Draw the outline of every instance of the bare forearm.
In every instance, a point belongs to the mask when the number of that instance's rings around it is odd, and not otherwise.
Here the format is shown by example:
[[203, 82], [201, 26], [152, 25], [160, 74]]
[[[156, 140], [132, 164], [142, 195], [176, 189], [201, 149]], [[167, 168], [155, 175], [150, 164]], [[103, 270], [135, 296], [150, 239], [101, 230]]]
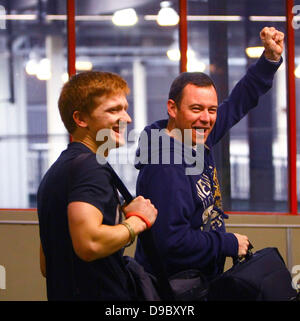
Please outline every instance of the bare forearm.
[[[125, 225], [120, 224], [113, 226], [101, 224], [92, 231], [90, 231], [89, 235], [78, 235], [77, 238], [73, 238], [73, 244], [75, 251], [80, 258], [86, 261], [91, 261], [102, 258], [106, 257], [116, 252], [122, 248], [130, 242], [131, 237], [128, 229]], [[137, 235], [146, 229], [146, 224], [136, 217], [131, 217], [125, 221], [132, 227], [135, 235]]]

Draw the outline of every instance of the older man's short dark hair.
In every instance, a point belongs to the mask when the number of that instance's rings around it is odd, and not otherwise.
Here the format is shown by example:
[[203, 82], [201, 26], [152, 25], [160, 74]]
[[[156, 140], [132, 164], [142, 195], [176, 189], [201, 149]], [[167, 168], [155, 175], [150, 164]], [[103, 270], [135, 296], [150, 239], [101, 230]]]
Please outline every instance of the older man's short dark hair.
[[171, 85], [168, 98], [174, 100], [174, 101], [179, 109], [182, 96], [182, 92], [186, 85], [191, 84], [192, 84], [199, 87], [208, 87], [212, 86], [216, 89], [215, 85], [213, 81], [207, 74], [200, 72], [184, 72], [177, 76]]

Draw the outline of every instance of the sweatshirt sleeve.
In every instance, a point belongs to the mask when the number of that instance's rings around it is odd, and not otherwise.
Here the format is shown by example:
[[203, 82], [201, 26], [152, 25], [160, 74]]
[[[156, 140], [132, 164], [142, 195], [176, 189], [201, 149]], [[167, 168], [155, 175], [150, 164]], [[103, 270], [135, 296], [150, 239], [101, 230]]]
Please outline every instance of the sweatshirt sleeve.
[[213, 231], [205, 232], [198, 227], [197, 229], [193, 228], [191, 224], [194, 215], [196, 215], [196, 209], [190, 182], [184, 171], [183, 167], [171, 165], [167, 166], [153, 165], [149, 165], [144, 167], [139, 176], [137, 184], [137, 194], [149, 198], [158, 210], [158, 215], [152, 229], [156, 245], [167, 266], [168, 273], [171, 274], [189, 268], [204, 268], [209, 265], [214, 264], [218, 261], [220, 256], [237, 256], [238, 244], [236, 237], [231, 233]]
[[209, 137], [211, 146], [216, 144], [226, 133], [233, 126], [239, 121], [253, 108], [257, 106], [259, 97], [267, 92], [272, 86], [274, 76], [282, 61], [282, 56], [279, 62], [272, 62], [265, 58], [263, 53], [256, 63], [250, 66], [246, 74], [235, 86], [227, 99], [222, 102], [219, 106], [217, 120], [213, 129]]

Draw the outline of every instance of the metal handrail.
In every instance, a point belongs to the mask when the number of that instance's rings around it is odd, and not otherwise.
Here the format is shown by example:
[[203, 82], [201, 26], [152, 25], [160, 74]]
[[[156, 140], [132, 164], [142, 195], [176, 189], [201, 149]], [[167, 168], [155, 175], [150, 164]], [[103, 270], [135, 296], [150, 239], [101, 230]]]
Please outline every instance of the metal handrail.
[[293, 264], [292, 239], [292, 235], [291, 230], [294, 228], [300, 228], [300, 224], [226, 224], [227, 227], [235, 227], [256, 228], [285, 228], [286, 230], [286, 244], [287, 262], [287, 266], [290, 271], [292, 270]]
[[12, 224], [19, 225], [37, 225], [40, 223], [37, 221], [28, 221], [12, 220], [2, 220], [1, 219], [0, 224], [9, 224], [14, 225]]

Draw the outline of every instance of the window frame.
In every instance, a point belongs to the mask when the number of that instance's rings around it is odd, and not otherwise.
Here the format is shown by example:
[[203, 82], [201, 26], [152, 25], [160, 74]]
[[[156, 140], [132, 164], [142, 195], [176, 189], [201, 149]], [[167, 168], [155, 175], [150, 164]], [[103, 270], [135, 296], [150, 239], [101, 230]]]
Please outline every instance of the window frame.
[[[294, 72], [295, 68], [295, 37], [292, 23], [294, 15], [292, 9], [294, 5], [294, 0], [285, 0], [286, 12], [286, 43], [287, 89], [288, 96], [287, 107], [288, 112], [287, 116], [288, 144], [288, 204], [289, 212], [262, 212], [240, 211], [226, 211], [227, 214], [268, 215], [298, 215], [297, 186], [297, 147], [296, 124], [296, 103], [295, 76]], [[76, 33], [75, 29], [76, 25], [75, 18], [75, 0], [67, 0], [66, 4], [67, 8], [67, 27], [68, 75], [70, 77], [76, 73], [75, 63], [76, 59]], [[178, 30], [179, 34], [179, 43], [181, 55], [180, 62], [180, 72], [185, 72], [187, 69], [187, 48], [188, 42], [187, 13], [187, 0], [179, 0], [179, 16], [180, 18]], [[35, 211], [35, 208], [16, 209], [12, 208], [0, 208], [0, 211], [19, 212]]]

